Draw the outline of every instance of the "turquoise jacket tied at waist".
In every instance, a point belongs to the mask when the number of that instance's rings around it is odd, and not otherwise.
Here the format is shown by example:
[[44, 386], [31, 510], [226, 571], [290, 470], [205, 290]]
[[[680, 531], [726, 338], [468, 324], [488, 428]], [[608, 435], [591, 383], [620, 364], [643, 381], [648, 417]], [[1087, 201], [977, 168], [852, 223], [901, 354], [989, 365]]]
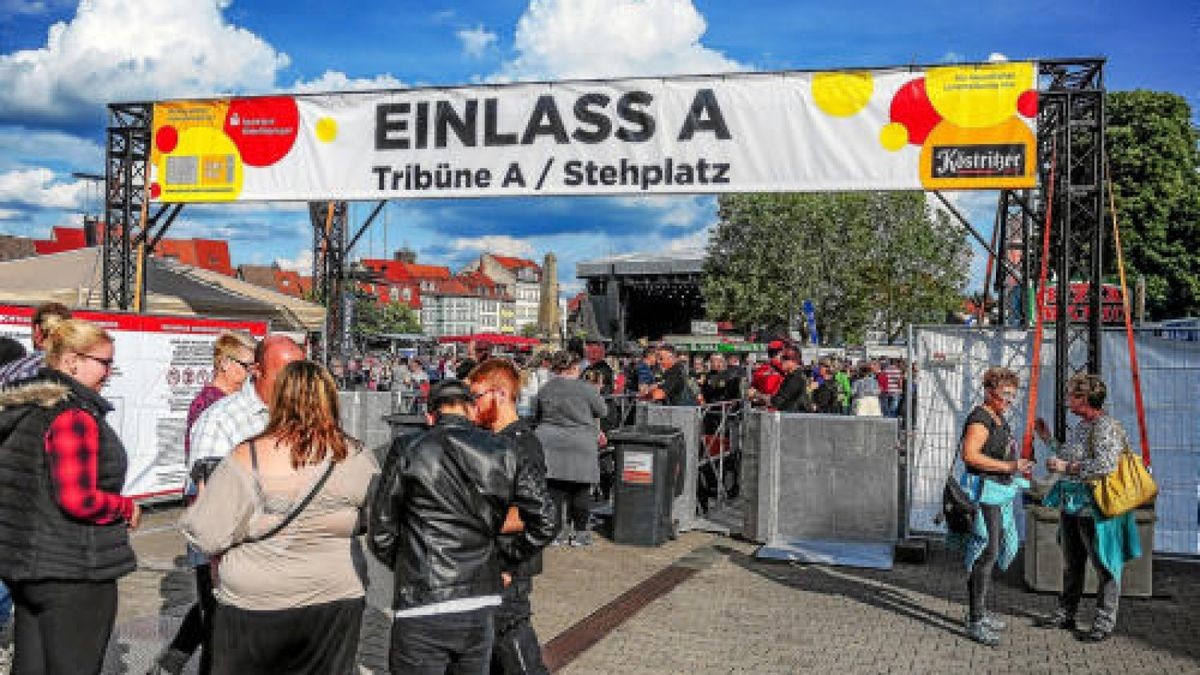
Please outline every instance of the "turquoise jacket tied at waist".
[[[1137, 528], [1134, 511], [1110, 518], [1103, 517], [1095, 506], [1089, 485], [1077, 481], [1059, 480], [1043, 500], [1043, 505], [1052, 508], [1061, 508], [1065, 514], [1089, 516], [1094, 520], [1096, 531], [1096, 553], [1101, 564], [1119, 583], [1124, 565], [1129, 561], [1140, 557], [1143, 553]], [[1061, 529], [1058, 537], [1061, 544]]]
[[[1018, 553], [1020, 540], [1016, 527], [1013, 509], [1013, 502], [1021, 490], [1029, 487], [1029, 482], [1021, 476], [1014, 476], [1012, 484], [1002, 484], [974, 474], [964, 473], [961, 479], [961, 485], [972, 500], [982, 505], [997, 506], [1001, 508], [1001, 519], [1003, 531], [1000, 538], [1000, 548], [998, 552], [997, 563], [1001, 570], [1007, 569]], [[985, 519], [981, 511], [976, 514], [970, 534], [951, 536], [952, 542], [963, 548], [965, 568], [970, 571], [988, 544], [989, 536]]]

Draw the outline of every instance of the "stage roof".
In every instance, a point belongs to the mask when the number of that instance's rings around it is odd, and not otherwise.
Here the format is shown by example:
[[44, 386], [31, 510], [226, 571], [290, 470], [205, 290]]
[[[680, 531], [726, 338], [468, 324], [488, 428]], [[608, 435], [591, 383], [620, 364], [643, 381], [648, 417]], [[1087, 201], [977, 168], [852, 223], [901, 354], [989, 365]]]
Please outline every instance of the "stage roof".
[[659, 254], [637, 253], [619, 255], [577, 263], [576, 268], [576, 278], [582, 278], [617, 276], [660, 275], [694, 275], [702, 273], [705, 257], [701, 252], [676, 254]]

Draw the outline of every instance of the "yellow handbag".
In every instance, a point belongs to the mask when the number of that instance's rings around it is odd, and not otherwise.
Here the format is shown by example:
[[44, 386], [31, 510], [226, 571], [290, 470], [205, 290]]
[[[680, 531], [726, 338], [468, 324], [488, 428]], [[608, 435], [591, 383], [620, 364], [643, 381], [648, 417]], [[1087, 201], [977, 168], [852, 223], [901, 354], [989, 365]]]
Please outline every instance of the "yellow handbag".
[[1158, 487], [1140, 457], [1133, 453], [1127, 442], [1119, 455], [1115, 470], [1104, 477], [1092, 482], [1092, 491], [1097, 507], [1105, 517], [1110, 518], [1124, 514], [1151, 501], [1157, 496]]

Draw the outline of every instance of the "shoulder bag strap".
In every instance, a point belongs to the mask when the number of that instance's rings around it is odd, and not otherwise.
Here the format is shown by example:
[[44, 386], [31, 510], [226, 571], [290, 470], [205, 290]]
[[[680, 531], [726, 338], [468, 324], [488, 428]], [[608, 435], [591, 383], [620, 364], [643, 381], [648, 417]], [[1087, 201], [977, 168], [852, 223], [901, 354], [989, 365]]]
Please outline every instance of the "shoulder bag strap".
[[[265, 533], [242, 540], [239, 544], [256, 543], [273, 537], [293, 522], [298, 515], [306, 508], [321, 490], [332, 472], [334, 467], [334, 461], [329, 461], [328, 465], [318, 480], [300, 502], [278, 523]], [[257, 478], [257, 464], [252, 442], [251, 446], [251, 458], [255, 468], [254, 470]]]

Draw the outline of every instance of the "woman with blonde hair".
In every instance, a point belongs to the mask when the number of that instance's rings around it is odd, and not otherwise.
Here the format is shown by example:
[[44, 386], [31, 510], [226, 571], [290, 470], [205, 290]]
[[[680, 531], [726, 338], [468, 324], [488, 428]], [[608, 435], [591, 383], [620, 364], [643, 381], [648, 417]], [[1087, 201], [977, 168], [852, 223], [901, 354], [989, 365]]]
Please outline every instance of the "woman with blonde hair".
[[280, 374], [270, 406], [270, 420], [263, 434], [240, 445], [217, 467], [197, 500], [184, 517], [182, 527], [187, 540], [207, 554], [222, 556], [215, 593], [218, 602], [213, 621], [212, 672], [220, 674], [291, 673], [336, 674], [353, 672], [364, 598], [360, 550], [355, 539], [359, 510], [379, 469], [374, 455], [341, 431], [336, 386], [328, 371], [310, 360], [290, 362]]
[[[248, 380], [254, 369], [255, 340], [244, 332], [226, 331], [218, 337], [213, 346], [213, 379], [202, 387], [189, 406], [183, 435], [184, 465], [193, 468], [184, 488], [185, 500], [194, 499], [207, 467], [211, 468], [210, 460], [199, 460], [194, 468], [190, 456], [190, 440], [192, 428], [201, 414], [217, 401], [240, 390]], [[195, 569], [197, 601], [188, 611], [175, 636], [156, 660], [150, 674], [162, 673], [175, 674], [181, 673], [194, 652], [207, 642], [211, 634], [212, 615], [215, 609], [210, 560], [190, 545], [187, 551], [187, 563]], [[199, 667], [200, 675], [206, 675], [210, 672], [211, 656], [210, 649], [202, 651]]]
[[139, 524], [140, 508], [121, 493], [127, 470], [127, 452], [104, 416], [114, 408], [100, 394], [113, 369], [114, 343], [106, 331], [91, 322], [70, 319], [57, 322], [46, 337], [46, 366], [36, 376], [0, 393], [0, 503], [0, 576], [11, 589], [16, 608], [16, 637], [13, 673], [99, 672], [117, 612], [117, 579], [137, 568], [127, 531]]

